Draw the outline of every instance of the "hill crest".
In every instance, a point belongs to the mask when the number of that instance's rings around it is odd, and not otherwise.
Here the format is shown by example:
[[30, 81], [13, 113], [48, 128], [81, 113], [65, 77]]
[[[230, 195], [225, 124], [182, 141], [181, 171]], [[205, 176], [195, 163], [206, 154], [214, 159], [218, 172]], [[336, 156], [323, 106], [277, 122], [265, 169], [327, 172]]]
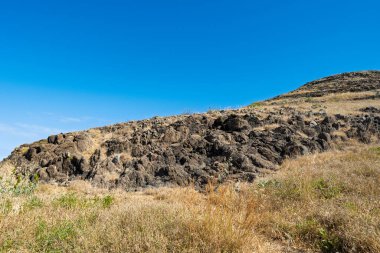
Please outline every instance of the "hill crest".
[[334, 75], [326, 77], [313, 81], [307, 83], [302, 86], [294, 91], [281, 95], [275, 98], [287, 98], [310, 97], [321, 97], [326, 95], [338, 93], [357, 92], [362, 92], [376, 90], [380, 90], [380, 71], [372, 70], [367, 71], [349, 72]]

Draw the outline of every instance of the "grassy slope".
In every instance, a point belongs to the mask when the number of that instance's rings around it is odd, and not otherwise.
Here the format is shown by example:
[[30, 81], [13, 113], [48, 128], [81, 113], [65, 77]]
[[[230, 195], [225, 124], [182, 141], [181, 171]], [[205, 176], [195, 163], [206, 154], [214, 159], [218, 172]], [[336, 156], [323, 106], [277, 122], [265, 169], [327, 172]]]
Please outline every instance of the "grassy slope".
[[[341, 114], [346, 115], [351, 114], [355, 115], [363, 113], [359, 110], [368, 106], [372, 106], [380, 108], [380, 100], [378, 95], [380, 91], [365, 91], [367, 92], [346, 93], [342, 93], [327, 95], [322, 97], [304, 98], [282, 98], [253, 103], [247, 108], [271, 110], [275, 108], [277, 109], [283, 107], [291, 107], [295, 108], [299, 111], [303, 111], [306, 112], [310, 111], [317, 112], [321, 110], [321, 109], [325, 111], [329, 114]], [[370, 97], [377, 97], [377, 99], [373, 99]]]
[[4, 252], [250, 252], [291, 252], [296, 248], [308, 251], [337, 252], [380, 252], [380, 158], [380, 148], [354, 144], [343, 151], [334, 151], [302, 157], [285, 162], [276, 174], [266, 176], [252, 185], [238, 184], [220, 187], [204, 195], [189, 188], [159, 189], [138, 193], [99, 190], [81, 182], [65, 188], [48, 185], [39, 185], [35, 191], [15, 194], [13, 189], [0, 196], [0, 250]]

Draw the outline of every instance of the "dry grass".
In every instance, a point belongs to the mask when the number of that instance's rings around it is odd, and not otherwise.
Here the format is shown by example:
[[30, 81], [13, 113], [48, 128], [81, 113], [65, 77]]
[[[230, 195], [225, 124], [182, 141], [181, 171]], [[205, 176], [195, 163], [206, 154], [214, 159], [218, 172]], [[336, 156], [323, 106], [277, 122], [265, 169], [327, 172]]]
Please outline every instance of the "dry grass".
[[[278, 252], [278, 245], [267, 242], [258, 235], [253, 235], [251, 224], [246, 213], [247, 209], [244, 202], [232, 207], [233, 202], [237, 204], [242, 200], [226, 188], [225, 195], [205, 195], [190, 189], [167, 189], [153, 190], [142, 193], [106, 192], [95, 190], [89, 193], [89, 189], [79, 190], [75, 185], [75, 190], [45, 185], [40, 187], [33, 195], [16, 197], [12, 196], [3, 196], [0, 206], [1, 213], [0, 222], [0, 249], [4, 252], [251, 252]], [[232, 199], [228, 206], [219, 206], [218, 201], [228, 201], [227, 197]]]
[[369, 99], [369, 97], [374, 97], [377, 91], [369, 91], [367, 92], [354, 92], [331, 94], [324, 96], [320, 97], [304, 98], [305, 97], [297, 98], [279, 98], [279, 99], [262, 102], [260, 108], [269, 110], [277, 109], [283, 107], [296, 107], [298, 111], [312, 111], [316, 112], [322, 109], [329, 114], [362, 114], [361, 109], [370, 106], [380, 108], [380, 99]]
[[109, 191], [94, 189], [89, 185], [78, 182], [67, 188], [45, 185], [41, 185], [34, 194], [17, 196], [3, 195], [0, 200], [0, 250], [4, 252], [291, 252], [295, 249], [313, 252], [380, 252], [380, 152], [380, 148], [357, 145], [345, 151], [332, 151], [321, 154], [307, 156], [285, 162], [278, 173], [259, 180], [253, 185], [228, 185], [217, 188], [210, 187], [207, 194], [199, 193], [190, 188], [158, 189], [137, 193], [127, 193], [120, 191]]
[[360, 146], [344, 152], [335, 151], [303, 157], [285, 162], [282, 166], [282, 171], [269, 179], [265, 179], [258, 183], [262, 188], [259, 195], [264, 208], [260, 212], [263, 217], [255, 227], [272, 239], [278, 239], [303, 248], [318, 250], [324, 252], [380, 252], [380, 190], [378, 186], [380, 182], [380, 148], [371, 148]]

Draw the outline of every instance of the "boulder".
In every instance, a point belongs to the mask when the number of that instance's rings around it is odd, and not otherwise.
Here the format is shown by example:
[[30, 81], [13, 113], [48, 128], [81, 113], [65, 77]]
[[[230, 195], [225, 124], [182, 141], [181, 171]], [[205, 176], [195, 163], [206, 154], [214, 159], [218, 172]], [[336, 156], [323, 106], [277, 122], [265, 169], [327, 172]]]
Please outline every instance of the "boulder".
[[323, 132], [319, 134], [318, 137], [318, 138], [323, 140], [327, 142], [330, 142], [331, 141], [331, 137], [329, 133], [325, 133]]
[[58, 145], [62, 143], [63, 143], [63, 142], [65, 138], [66, 137], [62, 134], [57, 134], [59, 135], [53, 135], [48, 137], [47, 141], [49, 142], [47, 143], [54, 144]]
[[222, 130], [231, 132], [234, 131], [240, 131], [245, 130], [250, 128], [250, 126], [248, 122], [244, 119], [235, 115], [231, 115], [223, 122], [222, 126]]

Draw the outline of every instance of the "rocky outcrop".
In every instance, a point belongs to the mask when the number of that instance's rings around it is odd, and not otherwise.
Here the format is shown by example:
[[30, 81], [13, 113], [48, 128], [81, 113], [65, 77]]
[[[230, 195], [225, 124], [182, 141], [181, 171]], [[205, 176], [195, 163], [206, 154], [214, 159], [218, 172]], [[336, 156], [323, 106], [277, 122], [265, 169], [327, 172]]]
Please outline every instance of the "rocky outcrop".
[[[249, 108], [163, 118], [156, 117], [148, 120], [136, 121], [78, 132], [54, 135], [35, 143], [17, 148], [5, 161], [15, 166], [18, 172], [31, 175], [38, 174], [41, 181], [64, 184], [74, 180], [86, 180], [97, 186], [111, 188], [118, 187], [128, 190], [136, 190], [149, 187], [170, 186], [184, 186], [192, 184], [199, 189], [210, 183], [216, 184], [228, 181], [252, 181], [265, 170], [275, 170], [285, 159], [327, 150], [337, 142], [344, 142], [351, 138], [366, 143], [378, 140], [380, 131], [380, 115], [375, 107], [364, 108], [361, 115], [329, 115], [324, 111], [302, 111], [295, 108], [282, 106], [263, 109]], [[380, 72], [359, 72], [339, 75], [322, 79], [305, 85], [299, 92], [285, 96], [318, 96], [323, 93], [371, 90], [378, 89], [380, 84]]]
[[[332, 116], [316, 115], [304, 115], [291, 108], [284, 108], [265, 114], [251, 110], [242, 110], [153, 119], [122, 124], [81, 132], [55, 135], [31, 145], [25, 145], [15, 150], [8, 159], [18, 168], [38, 174], [42, 181], [65, 184], [73, 180], [87, 180], [98, 186], [105, 187], [119, 187], [130, 190], [168, 185], [183, 186], [192, 184], [200, 188], [210, 182], [219, 183], [232, 180], [253, 181], [259, 173], [266, 169], [274, 170], [284, 159], [327, 150], [334, 141], [344, 141], [348, 138], [355, 138], [364, 142], [370, 142], [372, 138], [379, 135], [380, 127], [380, 118], [372, 115], [356, 117], [337, 115]], [[270, 130], [264, 128], [271, 126]], [[341, 134], [335, 134], [339, 130]]]

